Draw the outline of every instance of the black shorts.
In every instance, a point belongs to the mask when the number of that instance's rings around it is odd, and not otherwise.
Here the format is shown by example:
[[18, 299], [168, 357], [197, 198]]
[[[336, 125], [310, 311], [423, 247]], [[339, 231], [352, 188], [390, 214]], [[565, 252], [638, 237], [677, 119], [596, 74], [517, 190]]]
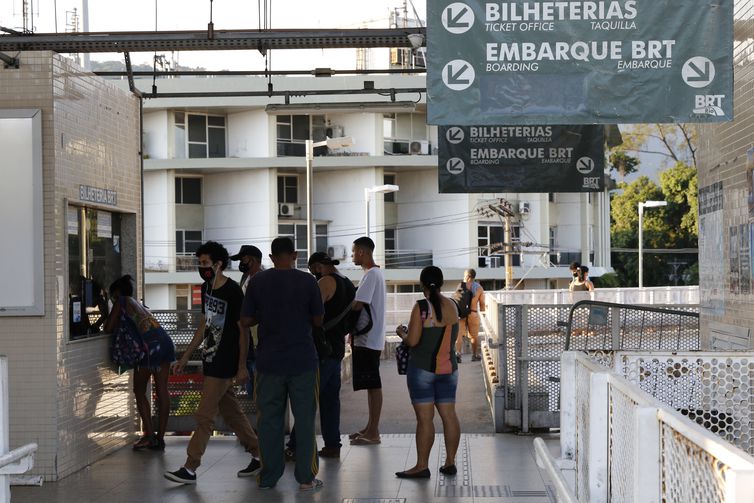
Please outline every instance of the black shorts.
[[353, 372], [352, 379], [354, 391], [366, 389], [381, 389], [382, 385], [379, 371], [381, 351], [375, 350], [369, 348], [353, 346], [352, 363]]

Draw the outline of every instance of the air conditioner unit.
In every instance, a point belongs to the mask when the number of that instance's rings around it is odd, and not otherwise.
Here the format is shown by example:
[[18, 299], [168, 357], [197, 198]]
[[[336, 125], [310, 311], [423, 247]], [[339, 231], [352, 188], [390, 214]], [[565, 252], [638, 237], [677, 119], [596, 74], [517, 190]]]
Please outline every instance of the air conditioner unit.
[[278, 216], [292, 217], [294, 214], [294, 205], [290, 203], [279, 203], [279, 209]]
[[519, 214], [524, 215], [528, 215], [530, 211], [530, 206], [529, 202], [519, 202], [518, 204], [518, 208]]
[[429, 155], [430, 151], [430, 146], [428, 141], [423, 140], [421, 141], [411, 141], [409, 151], [411, 155]]
[[336, 260], [342, 260], [346, 258], [346, 247], [343, 245], [332, 245], [327, 248], [327, 253], [330, 258]]

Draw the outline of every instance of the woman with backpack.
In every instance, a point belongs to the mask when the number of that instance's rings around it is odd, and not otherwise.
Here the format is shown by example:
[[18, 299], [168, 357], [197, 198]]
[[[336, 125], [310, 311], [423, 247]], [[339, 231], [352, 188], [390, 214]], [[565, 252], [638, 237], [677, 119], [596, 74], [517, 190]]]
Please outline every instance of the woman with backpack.
[[[175, 359], [175, 347], [173, 342], [148, 309], [133, 298], [133, 287], [131, 275], [124, 275], [109, 286], [109, 295], [114, 307], [109, 314], [105, 329], [106, 333], [115, 333], [119, 330], [128, 330], [131, 337], [143, 347], [143, 357], [134, 364], [133, 388], [136, 398], [137, 408], [142, 421], [143, 435], [133, 446], [134, 450], [150, 449], [155, 450], [165, 450], [164, 436], [170, 409], [170, 400], [168, 392], [168, 378], [171, 364]], [[150, 403], [147, 394], [147, 385], [153, 376], [157, 396], [159, 428], [156, 432], [152, 427]]]
[[417, 420], [416, 436], [417, 460], [415, 467], [395, 474], [400, 478], [430, 478], [431, 474], [428, 465], [435, 434], [433, 420], [435, 407], [442, 420], [446, 451], [445, 463], [438, 469], [443, 475], [452, 476], [457, 473], [455, 458], [460, 441], [460, 426], [455, 409], [456, 392], [458, 377], [455, 348], [459, 318], [456, 303], [439, 292], [444, 282], [442, 271], [433, 265], [422, 269], [420, 280], [425, 298], [417, 301], [412, 310], [408, 327], [399, 327], [397, 333], [411, 349], [407, 372], [407, 385]]

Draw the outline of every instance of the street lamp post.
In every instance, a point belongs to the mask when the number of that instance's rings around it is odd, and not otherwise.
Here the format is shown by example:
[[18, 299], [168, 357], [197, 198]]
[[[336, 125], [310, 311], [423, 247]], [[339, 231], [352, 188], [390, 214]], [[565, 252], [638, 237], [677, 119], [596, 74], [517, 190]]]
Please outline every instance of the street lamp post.
[[355, 143], [352, 137], [339, 137], [337, 138], [327, 138], [326, 140], [317, 142], [307, 139], [305, 143], [306, 153], [306, 185], [307, 189], [306, 208], [307, 221], [306, 225], [307, 233], [307, 259], [311, 256], [314, 250], [313, 241], [313, 168], [312, 169], [314, 148], [326, 146], [331, 149], [342, 148], [346, 148], [351, 146]]
[[651, 201], [639, 202], [638, 205], [638, 214], [639, 220], [638, 224], [639, 228], [638, 233], [638, 284], [639, 288], [643, 288], [643, 214], [644, 208], [653, 208], [667, 206], [667, 201]]
[[365, 235], [370, 238], [370, 230], [369, 221], [370, 217], [369, 208], [369, 204], [370, 194], [387, 193], [399, 191], [399, 185], [386, 184], [364, 189], [365, 213]]

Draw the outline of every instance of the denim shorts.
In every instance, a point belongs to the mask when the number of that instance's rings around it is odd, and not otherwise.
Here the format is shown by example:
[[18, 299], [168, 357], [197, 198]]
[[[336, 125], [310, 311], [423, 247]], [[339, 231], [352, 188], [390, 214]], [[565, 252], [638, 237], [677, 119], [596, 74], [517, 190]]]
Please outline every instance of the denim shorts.
[[413, 366], [409, 360], [407, 375], [407, 380], [408, 388], [412, 404], [433, 403], [437, 404], [450, 403], [455, 403], [456, 399], [456, 391], [458, 379], [458, 372], [457, 370], [450, 374], [436, 374]]

